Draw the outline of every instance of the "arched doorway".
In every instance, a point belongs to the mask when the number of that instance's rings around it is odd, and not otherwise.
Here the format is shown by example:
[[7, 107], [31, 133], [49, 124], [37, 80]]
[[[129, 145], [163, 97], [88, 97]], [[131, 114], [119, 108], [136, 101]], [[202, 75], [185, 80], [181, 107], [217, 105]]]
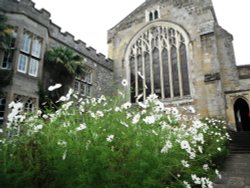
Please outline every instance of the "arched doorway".
[[238, 98], [234, 104], [234, 108], [235, 118], [236, 126], [238, 131], [250, 131], [250, 125], [249, 108], [248, 104], [244, 99], [240, 98], [239, 99]]

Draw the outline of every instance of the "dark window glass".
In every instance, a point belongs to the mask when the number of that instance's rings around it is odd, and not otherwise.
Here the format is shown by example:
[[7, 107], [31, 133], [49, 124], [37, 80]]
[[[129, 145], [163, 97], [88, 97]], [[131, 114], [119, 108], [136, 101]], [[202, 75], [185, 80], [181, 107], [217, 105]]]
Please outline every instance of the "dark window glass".
[[164, 48], [163, 52], [162, 50], [163, 66], [163, 70], [164, 84], [165, 98], [170, 98], [170, 89], [169, 74], [169, 67], [168, 56], [168, 52], [166, 48]]
[[[141, 76], [139, 75], [143, 75], [142, 66], [142, 57], [140, 54], [137, 58], [137, 69], [138, 73], [137, 71], [138, 79], [138, 95], [144, 94], [143, 93], [143, 80]], [[143, 98], [140, 98], [140, 100], [143, 100]]]
[[144, 76], [146, 80], [146, 96], [150, 95], [151, 93], [151, 76], [150, 69], [151, 71], [150, 64], [150, 58], [148, 53], [145, 53], [145, 69], [146, 75]]
[[153, 19], [153, 13], [151, 11], [149, 15], [149, 20], [152, 21]]
[[158, 19], [159, 15], [158, 17], [158, 13], [157, 9], [154, 13], [154, 18], [157, 19]]
[[189, 95], [190, 94], [189, 81], [188, 70], [187, 63], [187, 59], [186, 48], [184, 44], [181, 44], [180, 49], [180, 55], [181, 71], [182, 77], [183, 93], [184, 97], [185, 95]]
[[0, 97], [0, 124], [3, 123], [4, 119], [5, 105], [6, 101], [4, 97]]
[[131, 102], [135, 102], [135, 60], [136, 59], [132, 58], [130, 60], [130, 81], [131, 97]]
[[152, 56], [153, 56], [153, 64], [154, 80], [154, 93], [161, 98], [161, 84], [160, 75], [159, 56], [159, 50], [156, 48], [154, 48]]
[[172, 71], [173, 83], [174, 93], [174, 97], [176, 97], [180, 96], [179, 82], [178, 69], [177, 55], [177, 51], [175, 47], [173, 46], [172, 45], [171, 51], [171, 55]]

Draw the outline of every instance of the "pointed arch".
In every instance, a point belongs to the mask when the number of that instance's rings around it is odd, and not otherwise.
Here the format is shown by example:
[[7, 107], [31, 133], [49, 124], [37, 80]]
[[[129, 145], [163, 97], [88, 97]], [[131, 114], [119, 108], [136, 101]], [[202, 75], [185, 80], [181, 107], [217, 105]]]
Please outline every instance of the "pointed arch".
[[238, 98], [235, 102], [234, 105], [234, 109], [237, 131], [250, 131], [250, 123], [249, 110], [249, 106], [247, 102], [247, 101], [242, 98]]
[[159, 14], [157, 10], [155, 10], [154, 15], [154, 19], [158, 19], [159, 18]]
[[[135, 87], [130, 88], [135, 88], [135, 92], [130, 92], [131, 95], [143, 94], [143, 98], [152, 93], [156, 93], [160, 99], [171, 99], [184, 97], [190, 95], [190, 86], [188, 68], [190, 52], [189, 51], [189, 37], [186, 31], [181, 27], [175, 24], [167, 22], [159, 21], [148, 25], [135, 35], [131, 40], [126, 50], [125, 59], [126, 64], [131, 71], [136, 73], [129, 75], [134, 77], [129, 79], [135, 82]], [[135, 61], [134, 62], [126, 57], [134, 57]], [[140, 76], [136, 75], [139, 70]], [[130, 65], [134, 63], [136, 65]]]
[[151, 11], [149, 14], [149, 21], [152, 21], [153, 19], [153, 13]]

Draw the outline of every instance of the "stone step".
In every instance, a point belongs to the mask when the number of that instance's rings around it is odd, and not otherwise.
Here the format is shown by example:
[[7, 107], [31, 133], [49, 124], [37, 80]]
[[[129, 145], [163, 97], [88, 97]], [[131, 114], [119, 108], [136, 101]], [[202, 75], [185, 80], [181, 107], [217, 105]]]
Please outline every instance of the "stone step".
[[248, 146], [238, 145], [240, 146], [229, 146], [230, 151], [239, 150], [250, 151], [250, 147]]
[[232, 132], [228, 133], [230, 134], [232, 140], [229, 145], [229, 149], [231, 154], [250, 154], [250, 132]]
[[230, 137], [231, 135], [232, 140], [229, 145], [229, 155], [226, 160], [224, 164], [224, 168], [221, 171], [222, 178], [220, 179], [215, 179], [213, 187], [216, 188], [250, 188], [250, 132], [230, 132]]

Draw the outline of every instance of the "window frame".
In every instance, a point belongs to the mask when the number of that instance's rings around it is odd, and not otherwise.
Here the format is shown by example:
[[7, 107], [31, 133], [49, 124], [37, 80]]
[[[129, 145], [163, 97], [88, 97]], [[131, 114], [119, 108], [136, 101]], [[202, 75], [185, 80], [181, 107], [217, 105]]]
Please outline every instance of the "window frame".
[[[28, 31], [29, 30], [24, 29], [23, 32], [23, 36], [20, 49], [18, 63], [17, 67], [17, 71], [21, 73], [27, 74], [30, 76], [34, 77], [38, 77], [39, 73], [39, 67], [41, 60], [42, 51], [43, 43], [43, 39], [35, 34]], [[27, 59], [25, 70], [23, 70], [19, 69], [20, 59], [23, 55], [24, 56], [28, 57], [28, 61]]]
[[38, 60], [31, 57], [30, 59], [29, 68], [28, 74], [31, 76], [36, 77], [37, 77], [39, 65], [39, 61]]
[[148, 10], [145, 11], [146, 22], [150, 22], [154, 21], [158, 19], [160, 19], [160, 8], [158, 5], [157, 7], [153, 7]]
[[[9, 70], [13, 69], [12, 68], [13, 63], [14, 59], [15, 52], [16, 40], [18, 31], [18, 27], [14, 26], [16, 27], [10, 26], [10, 27], [14, 29], [12, 29], [12, 33], [11, 40], [9, 46], [10, 49], [8, 51], [4, 51], [2, 52], [3, 56], [2, 62], [0, 64], [0, 69]], [[6, 64], [6, 66], [3, 65]]]
[[74, 91], [78, 94], [84, 96], [91, 96], [92, 86], [92, 77], [93, 73], [91, 69], [90, 68], [86, 68], [86, 71], [81, 75], [76, 76], [73, 84], [74, 88]]
[[[25, 73], [27, 72], [28, 63], [29, 57], [28, 56], [23, 54], [19, 54], [18, 62], [17, 69], [18, 72]], [[20, 69], [21, 58], [23, 57], [26, 57], [25, 65], [24, 70]]]
[[32, 42], [31, 55], [31, 56], [35, 57], [40, 58], [41, 54], [42, 44], [42, 42], [40, 38], [36, 36], [36, 38], [35, 36]]
[[[36, 103], [36, 98], [33, 98], [29, 96], [20, 95], [18, 94], [14, 94], [14, 102], [17, 103], [18, 103], [18, 102], [23, 104], [23, 108], [24, 112], [33, 112], [35, 109], [37, 104]], [[30, 105], [31, 103], [31, 109], [29, 105], [27, 108], [27, 104]], [[31, 102], [28, 102], [29, 101]]]
[[[5, 113], [6, 105], [6, 97], [2, 96], [0, 96], [0, 120], [0, 124], [4, 122]], [[3, 102], [2, 104], [2, 100], [5, 100], [4, 104]], [[4, 109], [1, 110], [2, 107]], [[2, 117], [1, 115], [2, 113]]]
[[[24, 30], [21, 42], [20, 51], [22, 51], [22, 52], [30, 54], [32, 41], [32, 35], [29, 31], [25, 30]], [[27, 37], [24, 36], [29, 36]], [[28, 43], [27, 41], [28, 39]], [[26, 48], [27, 46], [27, 50]]]
[[[189, 36], [185, 30], [181, 27], [173, 23], [168, 22], [160, 20], [156, 22], [153, 22], [145, 27], [140, 31], [133, 37], [128, 45], [127, 49], [125, 53], [125, 64], [126, 76], [129, 83], [127, 87], [130, 94], [131, 102], [137, 102], [137, 97], [142, 95], [144, 101], [148, 95], [155, 92], [154, 81], [154, 73], [153, 66], [154, 68], [152, 53], [153, 50], [156, 46], [159, 50], [160, 64], [160, 75], [161, 95], [160, 99], [164, 101], [175, 100], [181, 100], [189, 98], [192, 96], [191, 91], [191, 82], [184, 82], [182, 78], [187, 78], [190, 80], [189, 66], [190, 62], [190, 41]], [[174, 88], [172, 70], [172, 61], [170, 51], [171, 46], [175, 46], [177, 48], [178, 78], [179, 78], [178, 85], [180, 89], [180, 94], [177, 95], [178, 92], [174, 93]], [[143, 55], [143, 71], [142, 77], [144, 77], [143, 90], [142, 92], [139, 92], [139, 85], [138, 80], [141, 76], [137, 74], [138, 70], [138, 61], [136, 60], [138, 55]], [[180, 49], [182, 43], [185, 47], [185, 58], [181, 59], [180, 54], [181, 54]], [[156, 40], [148, 41], [148, 37], [152, 34], [151, 40], [160, 35], [164, 37], [166, 33], [167, 34], [166, 38], [162, 37], [160, 41]], [[135, 61], [134, 65], [133, 72], [131, 72], [131, 67], [133, 67], [130, 62], [132, 59]], [[182, 64], [181, 60], [186, 62], [186, 67], [182, 68]], [[152, 29], [157, 29], [158, 34], [153, 33]], [[163, 58], [163, 49], [167, 50]], [[183, 76], [183, 70], [187, 71], [185, 72], [186, 76]], [[188, 89], [186, 90], [184, 89], [188, 83]], [[150, 80], [150, 85], [146, 84]], [[169, 88], [166, 93], [165, 88]], [[148, 61], [148, 65], [144, 64]], [[167, 79], [167, 83], [165, 83], [165, 79]], [[168, 73], [163, 72], [166, 70]], [[166, 65], [162, 62], [166, 62]], [[167, 78], [165, 74], [168, 74]]]

